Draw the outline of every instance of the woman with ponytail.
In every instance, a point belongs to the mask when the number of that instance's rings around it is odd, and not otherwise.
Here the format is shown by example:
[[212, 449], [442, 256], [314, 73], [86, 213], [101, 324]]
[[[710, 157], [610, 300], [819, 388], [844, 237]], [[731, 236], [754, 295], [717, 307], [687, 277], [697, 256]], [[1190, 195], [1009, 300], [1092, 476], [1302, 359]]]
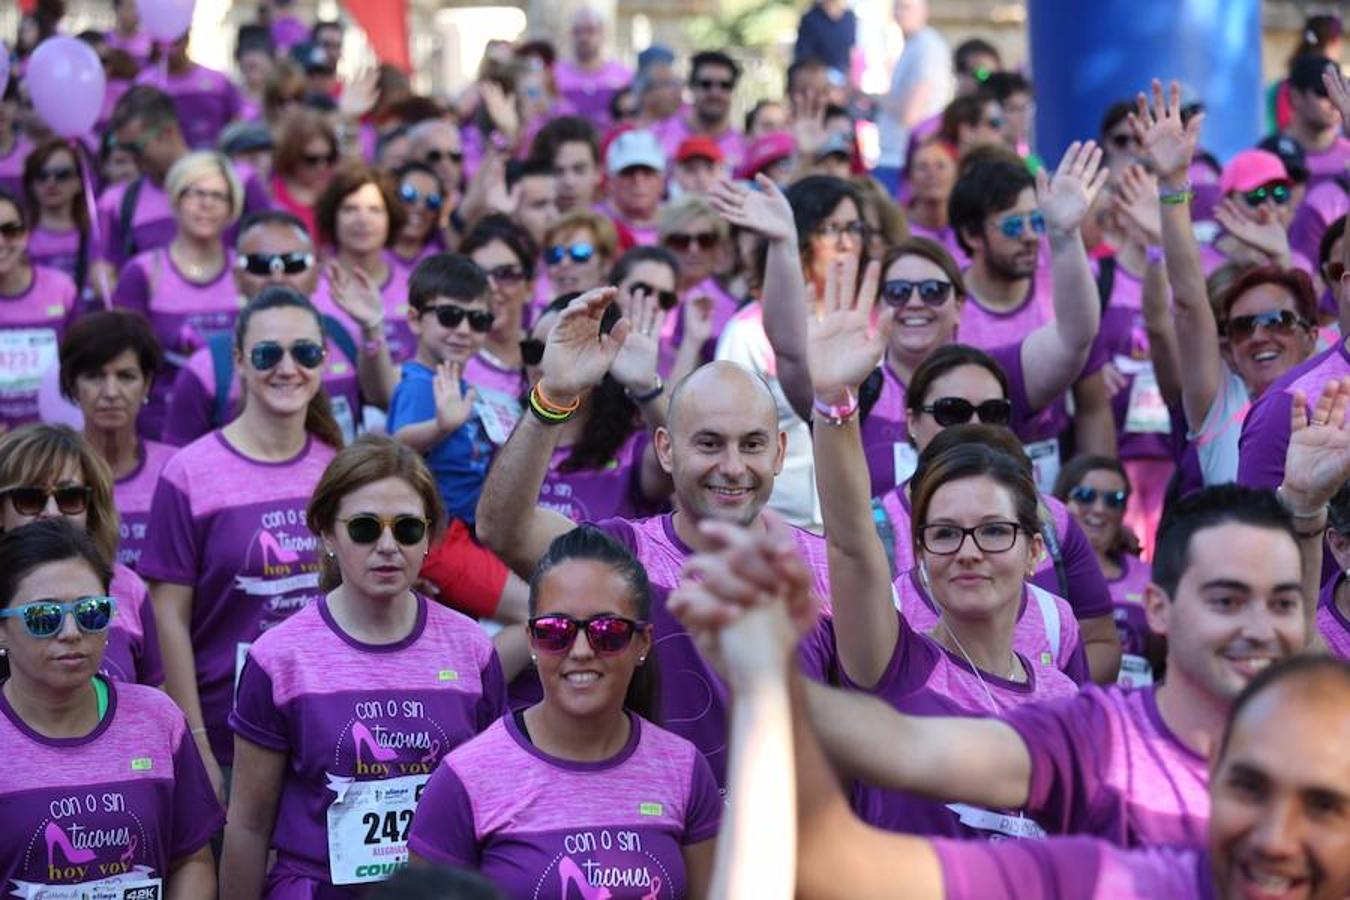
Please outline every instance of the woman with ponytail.
[[184, 447], [166, 464], [151, 504], [150, 526], [138, 570], [151, 585], [166, 675], [166, 688], [184, 710], [217, 790], [224, 796], [223, 768], [231, 764], [233, 743], [227, 720], [238, 675], [250, 643], [319, 596], [318, 541], [304, 526], [304, 511], [319, 478], [341, 444], [341, 435], [321, 386], [326, 350], [319, 314], [308, 300], [290, 287], [265, 288], [241, 310], [234, 331], [235, 368], [243, 384], [243, 411], [232, 422]]
[[[490, 640], [475, 622], [412, 591], [430, 543], [444, 529], [444, 511], [436, 483], [419, 455], [385, 436], [366, 436], [340, 452], [325, 470], [306, 512], [306, 525], [322, 544], [319, 588], [328, 593], [261, 637], [247, 652], [230, 721], [235, 734], [235, 764], [222, 862], [222, 898], [295, 897], [355, 898], [367, 883], [386, 879], [405, 857], [408, 825], [422, 788], [443, 756], [492, 724], [505, 710], [504, 676]], [[371, 832], [366, 818], [374, 814], [382, 826]], [[269, 870], [269, 851], [277, 858]]]

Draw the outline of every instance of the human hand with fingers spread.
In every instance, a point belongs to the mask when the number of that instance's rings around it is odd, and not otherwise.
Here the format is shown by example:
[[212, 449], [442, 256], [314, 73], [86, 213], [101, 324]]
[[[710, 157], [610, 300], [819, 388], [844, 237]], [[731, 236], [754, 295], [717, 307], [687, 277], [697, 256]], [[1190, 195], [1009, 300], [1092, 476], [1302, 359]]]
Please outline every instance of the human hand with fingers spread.
[[1338, 66], [1333, 65], [1326, 68], [1322, 75], [1323, 83], [1327, 91], [1327, 95], [1342, 116], [1343, 130], [1350, 130], [1350, 80], [1345, 77]]
[[1215, 220], [1232, 236], [1264, 257], [1265, 262], [1287, 267], [1291, 264], [1291, 250], [1287, 232], [1267, 204], [1257, 208], [1252, 215], [1247, 215], [1232, 197], [1222, 199], [1214, 211]]
[[1102, 164], [1102, 151], [1094, 141], [1072, 143], [1066, 151], [1052, 177], [1043, 169], [1037, 173], [1037, 203], [1051, 232], [1070, 233], [1079, 227], [1108, 178], [1109, 172]]
[[1115, 186], [1115, 194], [1112, 205], [1123, 228], [1129, 233], [1133, 233], [1145, 246], [1155, 246], [1161, 243], [1161, 220], [1157, 195], [1157, 180], [1141, 165], [1133, 164], [1122, 170]]
[[1307, 395], [1300, 391], [1294, 391], [1291, 407], [1291, 435], [1286, 454], [1285, 473], [1279, 492], [1295, 514], [1301, 518], [1314, 516], [1350, 478], [1350, 429], [1347, 425], [1347, 410], [1350, 406], [1350, 376], [1328, 381], [1310, 412], [1307, 405]]
[[1152, 104], [1141, 92], [1136, 99], [1136, 109], [1128, 118], [1132, 130], [1139, 141], [1144, 155], [1163, 184], [1170, 184], [1173, 179], [1184, 180], [1196, 151], [1204, 116], [1203, 112], [1196, 114], [1183, 124], [1181, 110], [1181, 90], [1178, 82], [1172, 81], [1165, 98], [1162, 83], [1155, 78], [1151, 84]]
[[370, 68], [361, 71], [355, 77], [344, 85], [338, 104], [339, 115], [346, 121], [357, 121], [369, 113], [375, 106], [379, 98], [378, 80], [380, 75], [378, 69]]
[[621, 317], [608, 334], [601, 334], [601, 323], [606, 309], [617, 295], [617, 288], [603, 287], [588, 291], [572, 301], [560, 315], [558, 322], [548, 336], [541, 365], [540, 391], [552, 402], [560, 406], [570, 406], [584, 394], [600, 383], [613, 364], [628, 336], [633, 324]]
[[792, 208], [784, 194], [773, 181], [761, 173], [754, 178], [759, 190], [724, 178], [715, 184], [708, 198], [718, 213], [731, 224], [754, 232], [773, 242], [797, 242], [797, 233]]
[[447, 435], [459, 429], [471, 416], [477, 395], [473, 387], [465, 385], [462, 380], [463, 364], [458, 362], [448, 363], [438, 364], [433, 380], [433, 393], [435, 398], [437, 427]]
[[360, 267], [356, 265], [349, 273], [335, 260], [331, 260], [324, 266], [324, 274], [329, 286], [330, 295], [339, 308], [354, 320], [364, 333], [375, 332], [382, 327], [386, 316], [380, 292], [373, 279]]
[[652, 392], [661, 381], [658, 370], [659, 352], [659, 339], [666, 314], [660, 307], [656, 292], [635, 292], [626, 316], [631, 321], [628, 334], [610, 366], [609, 373], [631, 395], [644, 395]]
[[880, 262], [869, 262], [860, 286], [855, 290], [856, 260], [837, 260], [827, 272], [824, 296], [819, 300], [817, 312], [807, 320], [807, 357], [813, 390], [817, 400], [832, 405], [837, 405], [856, 390], [881, 361], [895, 318], [888, 313], [881, 314], [874, 324], [872, 314], [880, 278]]
[[701, 348], [713, 335], [713, 299], [705, 295], [696, 295], [685, 300], [682, 305], [683, 327], [682, 342], [696, 348]]

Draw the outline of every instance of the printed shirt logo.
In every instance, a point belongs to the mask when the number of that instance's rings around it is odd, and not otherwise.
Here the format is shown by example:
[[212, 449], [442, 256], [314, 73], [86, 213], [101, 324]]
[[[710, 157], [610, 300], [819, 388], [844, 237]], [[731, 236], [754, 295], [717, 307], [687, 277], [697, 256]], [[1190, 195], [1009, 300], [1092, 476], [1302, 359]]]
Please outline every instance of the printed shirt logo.
[[661, 803], [649, 802], [641, 802], [638, 810], [640, 815], [649, 816], [661, 816], [663, 813], [663, 806]]
[[58, 318], [63, 317], [66, 313], [66, 308], [60, 303], [49, 305], [46, 309], [46, 315], [50, 318]]
[[459, 677], [457, 671], [448, 669], [446, 670], [440, 670], [437, 675], [438, 681], [457, 681]]
[[132, 771], [151, 771], [153, 764], [151, 757], [138, 757], [131, 760], [130, 765]]

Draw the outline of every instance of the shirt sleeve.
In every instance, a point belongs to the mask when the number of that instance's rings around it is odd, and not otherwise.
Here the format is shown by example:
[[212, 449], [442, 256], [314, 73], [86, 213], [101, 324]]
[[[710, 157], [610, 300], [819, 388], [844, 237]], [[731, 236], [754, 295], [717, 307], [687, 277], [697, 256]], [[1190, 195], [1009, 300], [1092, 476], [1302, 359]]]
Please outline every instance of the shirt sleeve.
[[133, 261], [123, 268], [113, 292], [112, 303], [115, 308], [138, 312], [144, 315], [148, 313], [150, 289], [148, 277], [141, 261]]
[[138, 683], [154, 687], [161, 687], [166, 681], [158, 638], [156, 621], [153, 606], [147, 595], [141, 602], [140, 616], [142, 631], [142, 642], [136, 662]]
[[229, 725], [236, 734], [253, 743], [270, 750], [285, 751], [290, 747], [285, 718], [275, 704], [271, 677], [257, 662], [250, 651], [241, 672], [234, 705], [229, 716]]
[[1268, 390], [1251, 408], [1243, 424], [1239, 441], [1238, 483], [1254, 487], [1276, 488], [1283, 480], [1285, 459], [1290, 435], [1291, 396], [1286, 390]]
[[1031, 772], [1026, 812], [1052, 834], [1079, 833], [1087, 831], [1086, 825], [1095, 799], [1104, 782], [1097, 755], [1090, 748], [1109, 746], [1111, 727], [1103, 706], [1094, 696], [1095, 688], [1075, 696], [1061, 700], [1026, 704], [1008, 713], [1005, 719], [1024, 741], [1031, 759]]
[[[1068, 517], [1061, 539], [1060, 551], [1065, 570], [1068, 592], [1066, 599], [1074, 610], [1075, 618], [1081, 620], [1110, 615], [1112, 611], [1110, 590], [1096, 557], [1082, 529], [1072, 517]], [[1053, 568], [1038, 574], [1035, 583], [1057, 594], [1061, 591]], [[1050, 584], [1044, 584], [1041, 578], [1047, 575], [1051, 580]]]
[[176, 485], [162, 474], [152, 500], [145, 547], [138, 567], [139, 573], [146, 581], [163, 581], [195, 588], [200, 569], [200, 548], [198, 544], [198, 530], [193, 519], [189, 497]]
[[701, 752], [693, 750], [693, 769], [685, 822], [685, 830], [681, 843], [686, 846], [704, 841], [716, 836], [719, 831], [724, 802], [710, 765]]
[[994, 842], [939, 839], [932, 842], [942, 871], [944, 897], [950, 900], [1061, 900], [1098, 896], [1100, 842], [1084, 838], [1069, 840], [1043, 841], [1021, 840]]
[[215, 404], [215, 398], [190, 366], [183, 366], [175, 377], [162, 437], [165, 442], [177, 446], [184, 446], [211, 430]]
[[451, 767], [444, 760], [428, 781], [424, 792], [415, 812], [408, 840], [409, 850], [425, 859], [435, 862], [477, 869], [481, 854], [476, 834], [471, 799], [465, 786]]
[[390, 404], [387, 428], [391, 435], [407, 425], [419, 423], [434, 418], [436, 414], [435, 401], [431, 381], [427, 379], [415, 377], [410, 378], [405, 375], [396, 388]]
[[195, 743], [191, 739], [185, 718], [173, 760], [173, 835], [170, 853], [172, 860], [179, 860], [189, 856], [210, 842], [224, 824], [225, 814], [218, 801]]
[[488, 662], [481, 673], [482, 693], [478, 707], [477, 729], [480, 733], [508, 711], [507, 696], [507, 688], [499, 658], [494, 648], [490, 654]]

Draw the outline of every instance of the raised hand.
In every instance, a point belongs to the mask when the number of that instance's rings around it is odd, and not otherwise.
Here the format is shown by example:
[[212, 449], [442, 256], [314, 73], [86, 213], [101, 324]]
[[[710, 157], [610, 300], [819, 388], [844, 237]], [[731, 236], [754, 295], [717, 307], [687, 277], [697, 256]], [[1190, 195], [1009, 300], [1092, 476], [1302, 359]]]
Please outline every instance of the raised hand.
[[1167, 180], [1184, 178], [1196, 151], [1204, 114], [1193, 115], [1183, 126], [1181, 112], [1181, 90], [1178, 82], [1172, 81], [1166, 99], [1161, 82], [1155, 78], [1151, 83], [1152, 105], [1142, 92], [1137, 95], [1135, 112], [1130, 114], [1128, 120], [1131, 128], [1140, 142], [1143, 153], [1160, 179]]
[[1037, 175], [1037, 202], [1050, 230], [1055, 232], [1066, 233], [1077, 229], [1085, 218], [1097, 195], [1105, 185], [1109, 172], [1101, 165], [1102, 151], [1094, 141], [1072, 143], [1066, 151], [1053, 177], [1048, 176], [1043, 168]]
[[1322, 75], [1323, 82], [1327, 90], [1327, 94], [1340, 113], [1344, 130], [1350, 130], [1350, 80], [1346, 79], [1337, 65], [1327, 66]]
[[682, 305], [683, 329], [681, 340], [699, 349], [712, 337], [713, 327], [713, 300], [704, 294], [688, 298]]
[[359, 266], [354, 267], [350, 273], [334, 260], [330, 260], [324, 267], [324, 274], [329, 286], [329, 293], [334, 301], [364, 332], [377, 330], [384, 322], [385, 312], [381, 295], [372, 278]]
[[797, 152], [802, 159], [813, 160], [828, 138], [828, 133], [825, 127], [825, 114], [828, 100], [823, 91], [808, 91], [803, 94], [795, 112], [791, 126]]
[[363, 70], [353, 79], [344, 86], [338, 105], [340, 117], [349, 121], [358, 120], [371, 111], [378, 101], [379, 95], [378, 85], [379, 71], [373, 68]]
[[470, 417], [476, 397], [476, 388], [463, 386], [462, 377], [463, 367], [461, 363], [443, 363], [437, 367], [433, 380], [433, 390], [436, 407], [436, 419], [438, 428], [447, 435], [459, 429]]
[[1301, 391], [1294, 391], [1291, 409], [1291, 435], [1286, 454], [1284, 479], [1280, 491], [1295, 513], [1314, 512], [1324, 506], [1350, 478], [1350, 432], [1347, 428], [1347, 409], [1350, 405], [1350, 377], [1343, 377], [1326, 383], [1310, 415], [1307, 409], [1307, 396]]
[[519, 118], [514, 100], [500, 85], [493, 81], [485, 80], [479, 83], [478, 92], [487, 114], [495, 126], [508, 140], [513, 142], [519, 134], [520, 126]]
[[1228, 233], [1263, 256], [1266, 262], [1288, 267], [1291, 261], [1291, 251], [1287, 233], [1272, 211], [1266, 206], [1258, 207], [1254, 213], [1255, 219], [1245, 213], [1233, 198], [1225, 198], [1217, 206], [1214, 213], [1215, 219]]
[[731, 224], [755, 232], [773, 242], [796, 242], [797, 235], [793, 213], [787, 198], [774, 182], [762, 173], [755, 180], [759, 190], [725, 179], [718, 180], [709, 194], [709, 199], [718, 213]]
[[632, 326], [629, 320], [620, 318], [609, 334], [601, 334], [600, 328], [605, 309], [614, 301], [618, 291], [612, 287], [602, 287], [587, 292], [573, 300], [560, 316], [558, 322], [548, 336], [541, 365], [540, 389], [551, 402], [566, 406], [597, 385], [609, 370], [627, 338]]
[[807, 320], [807, 359], [815, 396], [833, 401], [843, 397], [846, 392], [854, 392], [879, 363], [894, 323], [894, 317], [885, 311], [873, 325], [872, 310], [877, 295], [881, 263], [874, 261], [869, 263], [860, 287], [855, 291], [857, 262], [850, 260], [835, 261], [827, 272], [825, 291], [817, 313]]
[[1161, 241], [1161, 220], [1157, 195], [1157, 181], [1142, 165], [1132, 164], [1123, 170], [1115, 185], [1115, 196], [1111, 205], [1123, 228], [1137, 237], [1145, 245], [1159, 245]]
[[609, 373], [618, 383], [632, 394], [644, 394], [652, 391], [658, 382], [659, 338], [666, 314], [660, 307], [655, 292], [634, 292], [632, 301], [625, 317], [631, 321], [629, 332], [610, 367]]

